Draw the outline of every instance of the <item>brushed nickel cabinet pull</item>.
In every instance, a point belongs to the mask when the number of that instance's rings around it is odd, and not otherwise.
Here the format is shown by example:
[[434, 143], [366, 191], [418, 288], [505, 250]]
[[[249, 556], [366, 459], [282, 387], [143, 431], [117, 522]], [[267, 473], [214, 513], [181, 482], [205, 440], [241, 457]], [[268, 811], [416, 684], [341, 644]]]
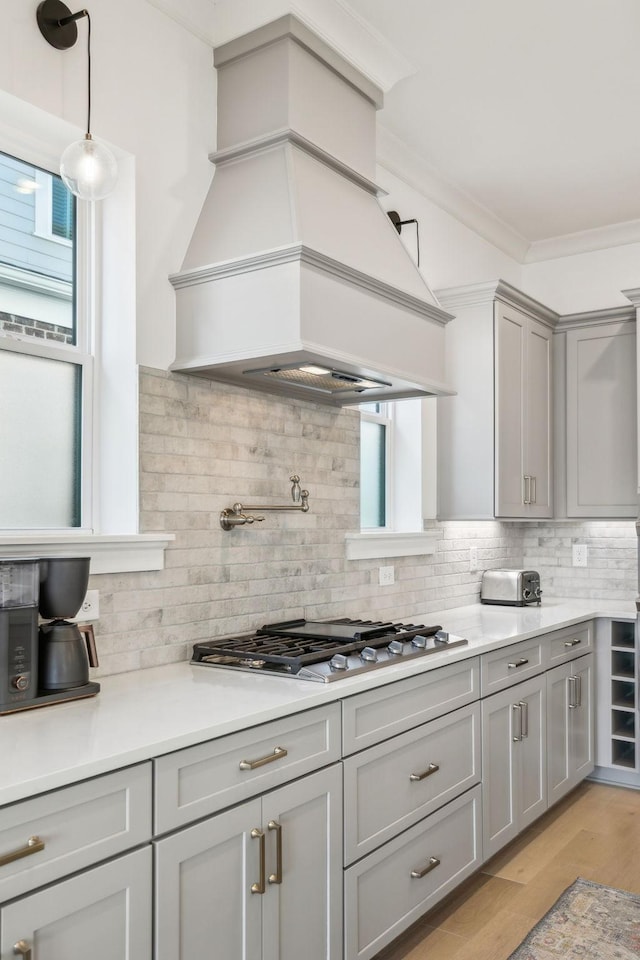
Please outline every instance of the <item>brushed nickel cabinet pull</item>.
[[276, 868], [275, 873], [271, 874], [268, 879], [270, 884], [281, 884], [283, 872], [282, 867], [282, 825], [273, 819], [268, 822], [268, 830], [276, 832]]
[[531, 477], [526, 475], [523, 478], [523, 502], [526, 506], [531, 503]]
[[528, 738], [528, 729], [529, 725], [528, 720], [528, 702], [524, 701], [520, 701], [519, 705], [521, 709], [521, 735], [520, 739]]
[[567, 648], [571, 648], [581, 643], [581, 639], [577, 638], [572, 639], [564, 642], [564, 646]]
[[536, 477], [532, 476], [531, 478], [532, 494], [530, 502], [534, 504], [537, 502], [537, 488]]
[[508, 663], [508, 669], [516, 669], [520, 667], [529, 663], [529, 660], [526, 658], [520, 658], [516, 661]]
[[430, 763], [427, 769], [423, 772], [419, 774], [414, 773], [410, 774], [410, 781], [415, 782], [421, 781], [430, 776], [439, 770], [440, 768], [439, 764], [434, 763]]
[[568, 697], [569, 701], [568, 705], [569, 709], [574, 709], [578, 706], [577, 693], [577, 676], [568, 676]]
[[576, 685], [577, 689], [576, 698], [576, 707], [582, 706], [582, 682], [581, 684], [582, 679], [580, 675], [576, 675], [575, 680], [576, 678]]
[[0, 856], [0, 867], [12, 862], [39, 852], [45, 849], [45, 843], [37, 836], [31, 836], [28, 840], [26, 845], [16, 850], [4, 855]]
[[517, 713], [518, 719], [518, 733], [513, 735], [512, 739], [514, 743], [521, 741], [523, 737], [522, 732], [522, 708], [520, 703], [516, 704], [512, 704], [512, 712]]
[[415, 869], [411, 871], [411, 878], [420, 879], [422, 878], [435, 869], [441, 863], [440, 859], [431, 856], [426, 866], [422, 870]]
[[265, 835], [263, 831], [257, 828], [253, 828], [250, 835], [252, 839], [258, 839], [260, 844], [260, 864], [259, 868], [260, 874], [259, 882], [251, 884], [251, 894], [264, 894], [266, 889], [265, 876], [266, 876], [265, 855]]
[[276, 746], [271, 754], [256, 760], [241, 760], [238, 767], [242, 770], [252, 770], [273, 762], [288, 755], [287, 749], [277, 746]]
[[31, 960], [32, 955], [30, 946], [28, 944], [25, 940], [21, 939], [15, 943], [13, 949], [14, 955], [23, 957], [26, 960]]

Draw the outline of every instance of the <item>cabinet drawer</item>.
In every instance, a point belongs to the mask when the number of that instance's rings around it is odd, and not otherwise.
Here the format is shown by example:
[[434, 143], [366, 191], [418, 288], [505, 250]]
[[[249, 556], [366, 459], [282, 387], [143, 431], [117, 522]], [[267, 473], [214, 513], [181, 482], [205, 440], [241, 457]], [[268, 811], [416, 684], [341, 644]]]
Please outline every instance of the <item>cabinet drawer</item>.
[[480, 866], [482, 861], [480, 837], [481, 792], [478, 785], [347, 870], [345, 876], [346, 957], [350, 960], [368, 960]]
[[543, 639], [547, 645], [549, 666], [555, 666], [559, 664], [579, 657], [592, 650], [593, 646], [593, 622], [583, 623], [547, 634]]
[[344, 760], [345, 822], [345, 864], [350, 863], [366, 854], [438, 808], [480, 780], [480, 703], [474, 703]]
[[149, 840], [151, 836], [151, 763], [145, 763], [65, 788], [2, 808], [0, 819], [0, 858], [7, 858], [28, 848], [29, 837], [37, 837], [44, 842], [44, 848], [0, 866], [0, 903]]
[[162, 833], [200, 818], [340, 759], [340, 706], [336, 703], [324, 707], [297, 714], [212, 741], [163, 756], [154, 761], [155, 783], [155, 833]]
[[435, 669], [343, 700], [343, 753], [348, 755], [417, 726], [478, 699], [479, 695], [479, 673], [478, 658], [472, 658]]
[[547, 640], [541, 636], [481, 655], [481, 687], [482, 697], [485, 697], [543, 671], [546, 665], [544, 644]]

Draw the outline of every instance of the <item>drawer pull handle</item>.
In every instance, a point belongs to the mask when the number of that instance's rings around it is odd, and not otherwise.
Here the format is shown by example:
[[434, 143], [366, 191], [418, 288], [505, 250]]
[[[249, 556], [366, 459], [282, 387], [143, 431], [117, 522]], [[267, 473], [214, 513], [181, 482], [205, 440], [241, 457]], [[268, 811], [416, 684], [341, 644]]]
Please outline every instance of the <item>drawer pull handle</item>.
[[[512, 742], [518, 742], [523, 740], [523, 730], [522, 701], [517, 704], [512, 704], [512, 708], [514, 719], [512, 726]], [[515, 731], [515, 716], [518, 716], [518, 727], [517, 734]]]
[[568, 677], [569, 691], [569, 701], [568, 705], [569, 709], [574, 709], [580, 707], [582, 703], [581, 678], [578, 674]]
[[564, 646], [567, 648], [571, 648], [581, 643], [581, 639], [577, 638], [572, 639], [564, 642]]
[[260, 877], [258, 882], [251, 885], [251, 894], [264, 894], [266, 889], [265, 876], [266, 878], [265, 853], [265, 835], [263, 831], [257, 828], [253, 828], [250, 835], [252, 839], [258, 839], [260, 844], [260, 866], [259, 864]]
[[268, 825], [269, 831], [276, 831], [276, 868], [275, 873], [271, 874], [268, 879], [270, 884], [282, 884], [282, 825], [274, 820], [269, 820]]
[[526, 658], [520, 658], [516, 661], [510, 662], [509, 661], [508, 666], [509, 669], [516, 669], [520, 667], [529, 663], [529, 660]]
[[281, 758], [286, 757], [288, 753], [287, 749], [277, 746], [276, 746], [271, 754], [256, 760], [249, 761], [245, 760], [240, 761], [239, 766], [240, 770], [252, 770], [273, 762]]
[[46, 843], [37, 836], [31, 836], [28, 840], [26, 845], [14, 851], [0, 857], [0, 866], [2, 866], [44, 850]]
[[439, 770], [440, 768], [439, 764], [434, 763], [430, 763], [428, 769], [423, 772], [419, 774], [414, 773], [410, 774], [410, 781], [417, 782], [421, 781], [430, 776]]
[[14, 955], [23, 957], [26, 960], [31, 960], [32, 955], [30, 946], [28, 945], [26, 941], [22, 939], [15, 943], [13, 949]]
[[440, 859], [431, 856], [426, 866], [422, 870], [415, 869], [411, 871], [411, 878], [420, 879], [422, 878], [435, 869], [441, 863]]

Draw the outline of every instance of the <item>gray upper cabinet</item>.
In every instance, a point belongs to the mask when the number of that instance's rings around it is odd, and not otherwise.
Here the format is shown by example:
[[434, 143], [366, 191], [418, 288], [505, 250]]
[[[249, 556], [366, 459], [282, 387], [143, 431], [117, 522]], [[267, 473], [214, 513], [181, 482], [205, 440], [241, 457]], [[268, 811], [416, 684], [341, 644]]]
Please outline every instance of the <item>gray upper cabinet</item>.
[[569, 329], [566, 333], [566, 441], [567, 517], [636, 517], [637, 507], [636, 346], [636, 323], [630, 320], [625, 322], [608, 322]]
[[488, 519], [492, 518], [535, 519], [552, 517], [552, 334], [557, 315], [503, 281], [441, 291], [437, 294], [443, 306], [456, 316], [447, 329], [447, 378], [457, 395], [438, 399], [438, 517], [445, 519]]
[[496, 301], [495, 309], [495, 516], [509, 518], [547, 518], [552, 516], [552, 476], [551, 472], [552, 416], [551, 382], [552, 370], [552, 329], [544, 323], [505, 302]]

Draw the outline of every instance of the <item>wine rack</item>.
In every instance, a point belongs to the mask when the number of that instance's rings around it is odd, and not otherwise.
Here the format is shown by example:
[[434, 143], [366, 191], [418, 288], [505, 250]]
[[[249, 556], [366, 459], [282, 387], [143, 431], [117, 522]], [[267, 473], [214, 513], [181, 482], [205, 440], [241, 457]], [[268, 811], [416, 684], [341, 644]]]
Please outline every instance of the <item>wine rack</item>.
[[640, 773], [640, 744], [638, 724], [639, 693], [638, 686], [638, 657], [636, 645], [636, 623], [631, 620], [604, 620], [599, 622], [596, 645], [598, 670], [597, 726], [598, 730], [597, 768], [596, 777], [628, 783], [637, 781]]

